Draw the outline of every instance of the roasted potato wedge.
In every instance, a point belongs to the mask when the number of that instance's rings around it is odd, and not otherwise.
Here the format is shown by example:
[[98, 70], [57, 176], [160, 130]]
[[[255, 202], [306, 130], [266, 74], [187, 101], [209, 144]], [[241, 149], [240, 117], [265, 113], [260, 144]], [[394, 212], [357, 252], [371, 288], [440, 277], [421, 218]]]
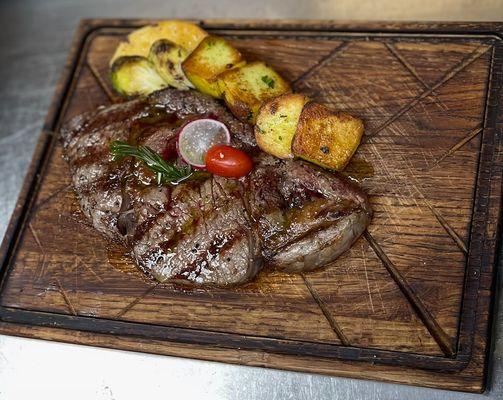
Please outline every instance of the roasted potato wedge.
[[297, 127], [300, 115], [304, 106], [309, 100], [305, 95], [293, 93], [287, 93], [273, 99], [262, 105], [257, 116], [255, 128], [255, 136], [258, 146], [264, 151], [279, 158], [286, 159], [293, 158], [292, 143]]
[[134, 31], [128, 36], [128, 42], [123, 42], [119, 44], [110, 62], [110, 66], [118, 58], [124, 56], [138, 55], [147, 58], [149, 54], [152, 44], [158, 40], [163, 39], [167, 39], [185, 49], [187, 54], [193, 51], [208, 33], [195, 24], [185, 21], [169, 20], [160, 22], [156, 25], [149, 25]]
[[348, 114], [340, 112], [333, 112], [326, 107], [316, 103], [307, 103], [301, 113], [292, 146], [293, 154], [296, 156], [326, 168], [336, 170], [342, 170], [347, 164], [355, 152], [361, 140], [364, 130], [363, 122], [359, 119], [353, 117]]
[[164, 88], [167, 84], [157, 73], [154, 65], [146, 58], [138, 56], [124, 56], [117, 59], [113, 64], [110, 71], [110, 78], [112, 85], [117, 92], [123, 95], [127, 96], [146, 95], [154, 91]]
[[202, 40], [198, 47], [194, 50], [182, 64], [183, 71], [187, 77], [198, 90], [217, 98], [221, 98], [221, 93], [217, 81], [217, 76], [223, 72], [245, 63], [241, 53], [222, 38], [214, 36], [208, 36]]
[[261, 104], [273, 98], [290, 91], [290, 86], [282, 77], [264, 63], [258, 62], [252, 62], [240, 67], [232, 69], [221, 74], [218, 78], [218, 83], [224, 99], [228, 107], [236, 117], [243, 121], [251, 123], [255, 123], [256, 117]]
[[153, 43], [150, 50], [149, 59], [155, 67], [157, 72], [169, 85], [178, 89], [186, 90], [194, 87], [186, 77], [181, 67], [181, 63], [187, 56], [187, 51], [182, 47], [174, 43], [167, 39], [161, 39]]

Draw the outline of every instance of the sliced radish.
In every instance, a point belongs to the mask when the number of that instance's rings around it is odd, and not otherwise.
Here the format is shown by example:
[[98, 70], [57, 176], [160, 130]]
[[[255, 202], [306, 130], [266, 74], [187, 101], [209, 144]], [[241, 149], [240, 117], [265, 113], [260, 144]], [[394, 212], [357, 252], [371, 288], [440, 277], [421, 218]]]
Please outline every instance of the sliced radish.
[[225, 124], [217, 120], [208, 118], [200, 118], [192, 121], [186, 124], [181, 130], [178, 137], [177, 147], [180, 157], [187, 163], [197, 168], [204, 168], [206, 155], [209, 149], [215, 145], [220, 144], [229, 144], [231, 139], [229, 130]]

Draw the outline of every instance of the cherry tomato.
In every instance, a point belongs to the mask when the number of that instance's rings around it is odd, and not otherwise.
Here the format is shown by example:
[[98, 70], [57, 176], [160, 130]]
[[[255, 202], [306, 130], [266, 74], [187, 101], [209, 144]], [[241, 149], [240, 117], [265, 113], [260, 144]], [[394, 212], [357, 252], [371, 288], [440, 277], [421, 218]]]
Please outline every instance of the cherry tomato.
[[215, 145], [208, 150], [205, 158], [205, 162], [207, 171], [216, 175], [227, 177], [239, 178], [246, 175], [251, 171], [253, 164], [251, 157], [246, 153], [233, 147], [226, 145]]

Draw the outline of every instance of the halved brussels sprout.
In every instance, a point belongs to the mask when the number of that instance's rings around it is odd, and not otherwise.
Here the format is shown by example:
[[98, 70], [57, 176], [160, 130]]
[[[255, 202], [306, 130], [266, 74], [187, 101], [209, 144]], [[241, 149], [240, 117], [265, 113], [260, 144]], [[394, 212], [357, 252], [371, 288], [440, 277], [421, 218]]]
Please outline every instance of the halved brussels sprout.
[[180, 46], [167, 39], [159, 39], [151, 47], [149, 55], [149, 59], [153, 64], [157, 72], [169, 85], [178, 89], [189, 89], [194, 87], [186, 77], [181, 66], [181, 62], [188, 56], [187, 51]]
[[112, 85], [117, 92], [126, 96], [147, 95], [155, 91], [166, 87], [167, 83], [162, 79], [156, 71], [155, 66], [146, 58], [138, 56], [124, 56], [117, 59], [112, 65], [110, 73], [110, 77]]

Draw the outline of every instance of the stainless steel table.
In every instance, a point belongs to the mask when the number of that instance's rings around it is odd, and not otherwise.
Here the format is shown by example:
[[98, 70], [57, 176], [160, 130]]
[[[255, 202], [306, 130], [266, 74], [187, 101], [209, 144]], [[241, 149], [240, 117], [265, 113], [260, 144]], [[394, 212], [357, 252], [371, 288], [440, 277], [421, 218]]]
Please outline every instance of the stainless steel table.
[[[95, 0], [86, 2], [75, 0], [26, 1], [0, 0], [0, 237], [4, 233], [53, 93], [55, 83], [62, 69], [73, 32], [79, 19], [88, 17], [245, 18], [306, 18], [404, 20], [503, 20], [503, 0], [457, 1], [418, 0], [406, 2], [360, 0], [356, 2], [348, 0], [330, 1], [325, 0], [309, 1], [264, 0], [244, 1], [221, 0], [213, 2], [197, 0], [134, 2]], [[87, 347], [4, 336], [0, 335], [0, 399], [50, 398], [55, 399], [145, 399], [182, 397], [186, 399], [373, 399], [460, 399], [503, 398], [503, 305], [500, 297], [491, 365], [490, 391], [484, 396], [356, 380], [280, 371]]]

